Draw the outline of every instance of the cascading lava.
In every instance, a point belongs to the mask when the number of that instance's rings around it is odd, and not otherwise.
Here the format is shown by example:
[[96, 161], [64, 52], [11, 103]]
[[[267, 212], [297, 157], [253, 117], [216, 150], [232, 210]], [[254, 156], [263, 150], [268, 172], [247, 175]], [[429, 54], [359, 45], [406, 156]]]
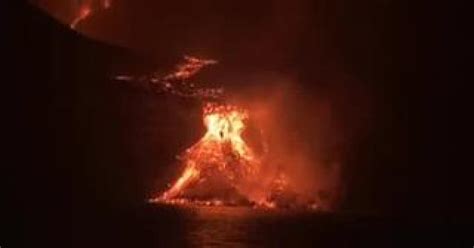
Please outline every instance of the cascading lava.
[[204, 105], [203, 118], [207, 130], [203, 137], [194, 145], [186, 150], [182, 158], [185, 168], [182, 174], [172, 187], [155, 200], [169, 202], [183, 202], [187, 199], [202, 200], [207, 204], [214, 203], [230, 203], [234, 204], [241, 203], [248, 203], [252, 201], [247, 194], [246, 189], [249, 183], [252, 183], [260, 169], [260, 162], [252, 150], [243, 139], [242, 135], [248, 115], [247, 111], [231, 105], [212, 103], [208, 103]]
[[195, 144], [186, 150], [181, 157], [184, 169], [181, 175], [170, 188], [159, 196], [149, 201], [155, 203], [213, 205], [243, 205], [268, 208], [283, 207], [301, 207], [315, 209], [319, 206], [314, 202], [306, 202], [300, 206], [295, 200], [296, 195], [286, 174], [276, 168], [269, 168], [265, 163], [264, 155], [257, 155], [244, 139], [242, 135], [249, 117], [248, 111], [233, 105], [211, 102], [207, 102], [203, 108], [203, 122], [207, 129], [203, 137]]
[[[149, 200], [154, 203], [207, 205], [243, 205], [269, 208], [282, 207], [302, 207], [314, 209], [319, 207], [313, 199], [308, 199], [297, 194], [288, 175], [269, 158], [267, 149], [257, 152], [252, 147], [246, 140], [243, 134], [247, 127], [250, 117], [249, 110], [227, 102], [224, 97], [223, 90], [219, 88], [197, 88], [194, 83], [190, 83], [188, 79], [207, 66], [217, 64], [216, 60], [205, 60], [185, 55], [183, 63], [178, 65], [173, 72], [164, 76], [155, 73], [150, 76], [134, 77], [126, 75], [116, 76], [117, 80], [122, 81], [144, 83], [151, 89], [158, 93], [169, 93], [181, 97], [199, 99], [203, 104], [203, 121], [206, 131], [202, 138], [196, 143], [185, 151], [180, 157], [183, 170], [178, 179], [163, 193]], [[261, 136], [259, 142], [266, 145], [265, 141]]]

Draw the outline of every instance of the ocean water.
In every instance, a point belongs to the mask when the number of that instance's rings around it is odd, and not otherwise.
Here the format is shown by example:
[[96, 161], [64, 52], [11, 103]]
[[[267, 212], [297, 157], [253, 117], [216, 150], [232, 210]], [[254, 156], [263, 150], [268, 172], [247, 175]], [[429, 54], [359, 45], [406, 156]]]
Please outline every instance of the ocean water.
[[299, 212], [284, 210], [267, 210], [244, 207], [186, 207], [164, 206], [148, 206], [146, 213], [141, 213], [141, 232], [142, 242], [138, 247], [329, 247], [357, 247], [361, 244], [365, 247], [387, 247], [394, 246], [397, 237], [390, 226], [374, 220], [339, 215], [332, 213], [310, 212]]
[[115, 247], [153, 248], [162, 247], [333, 247], [467, 247], [460, 243], [459, 233], [452, 225], [414, 216], [402, 218], [373, 217], [337, 212], [301, 212], [285, 210], [266, 210], [247, 207], [231, 207], [215, 206], [185, 207], [151, 204], [145, 204], [134, 208], [108, 208], [100, 212], [95, 209], [70, 212], [59, 215], [56, 209], [49, 215], [40, 215], [44, 217], [27, 218], [29, 225], [23, 230], [19, 230], [21, 235], [15, 241], [22, 245], [14, 246], [12, 241], [8, 242], [11, 247]]

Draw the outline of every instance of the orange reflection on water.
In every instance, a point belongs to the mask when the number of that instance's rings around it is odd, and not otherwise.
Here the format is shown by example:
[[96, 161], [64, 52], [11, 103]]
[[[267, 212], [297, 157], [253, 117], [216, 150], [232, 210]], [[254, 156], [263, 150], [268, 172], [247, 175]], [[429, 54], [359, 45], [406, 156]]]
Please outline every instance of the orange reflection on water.
[[187, 238], [191, 246], [202, 247], [219, 247], [223, 246], [228, 247], [249, 247], [249, 244], [257, 246], [258, 245], [258, 241], [254, 234], [257, 233], [254, 229], [256, 228], [255, 221], [258, 220], [258, 217], [266, 214], [264, 210], [253, 209], [246, 207], [225, 207], [220, 206], [216, 207], [198, 207], [192, 208], [192, 212], [194, 221], [189, 225], [189, 230]]

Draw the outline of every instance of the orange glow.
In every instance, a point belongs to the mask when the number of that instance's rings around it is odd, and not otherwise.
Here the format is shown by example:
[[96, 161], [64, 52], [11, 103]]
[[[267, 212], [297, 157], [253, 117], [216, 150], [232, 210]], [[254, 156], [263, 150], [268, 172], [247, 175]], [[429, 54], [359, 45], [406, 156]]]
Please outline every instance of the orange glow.
[[74, 19], [70, 25], [71, 28], [74, 29], [75, 29], [79, 22], [80, 22], [85, 19], [90, 15], [92, 11], [90, 7], [87, 5], [85, 5], [80, 8], [78, 16]]
[[207, 181], [211, 175], [214, 177], [222, 177], [225, 182], [230, 185], [238, 191], [241, 183], [244, 179], [258, 170], [258, 162], [250, 148], [246, 144], [241, 135], [245, 127], [245, 121], [248, 117], [248, 113], [244, 110], [230, 105], [221, 105], [213, 103], [207, 103], [203, 109], [203, 120], [207, 130], [200, 141], [185, 152], [184, 159], [185, 168], [182, 174], [169, 190], [162, 194], [161, 199], [169, 201], [182, 195], [190, 187], [200, 181]]
[[[260, 124], [273, 127], [273, 121], [262, 121], [261, 114], [257, 108], [248, 109], [226, 102], [226, 95], [221, 91], [213, 91], [207, 88], [196, 88], [193, 82], [187, 81], [208, 65], [218, 63], [214, 60], [205, 60], [185, 55], [183, 63], [178, 64], [172, 72], [162, 77], [155, 74], [140, 80], [145, 80], [158, 92], [165, 92], [182, 97], [191, 97], [203, 101], [202, 120], [206, 130], [200, 140], [184, 151], [179, 158], [182, 166], [182, 173], [165, 192], [149, 200], [149, 202], [178, 205], [201, 206], [250, 206], [259, 208], [270, 209], [290, 208], [321, 209], [321, 199], [316, 191], [307, 186], [308, 177], [299, 173], [297, 164], [307, 165], [306, 160], [296, 152], [297, 148], [280, 149], [284, 144], [270, 144], [260, 128], [255, 124], [249, 132], [244, 133], [249, 124], [251, 115]], [[134, 77], [128, 76], [116, 76], [119, 81], [134, 81]], [[270, 145], [275, 145], [279, 149], [271, 150]], [[251, 143], [246, 142], [248, 137]]]
[[190, 161], [187, 168], [185, 170], [182, 175], [173, 186], [173, 187], [168, 190], [168, 191], [164, 193], [163, 197], [167, 199], [169, 199], [175, 197], [182, 189], [186, 187], [189, 182], [196, 179], [199, 175], [199, 171], [195, 168], [193, 163]]
[[213, 65], [217, 63], [217, 61], [213, 60], [206, 60], [197, 58], [190, 56], [184, 56], [184, 63], [180, 64], [176, 67], [175, 71], [168, 75], [163, 78], [165, 81], [174, 80], [184, 80], [188, 79], [193, 76], [205, 67], [209, 65]]
[[[93, 11], [94, 12], [99, 10], [95, 8], [93, 10], [92, 6], [94, 6], [94, 0], [88, 0], [90, 1], [85, 1], [81, 4], [77, 14], [70, 24], [70, 28], [72, 29], [76, 29], [77, 25], [92, 15]], [[105, 9], [109, 9], [111, 6], [111, 1], [113, 0], [101, 0], [100, 3], [100, 7], [98, 8]]]
[[[296, 204], [290, 180], [286, 174], [273, 168], [263, 167], [262, 156], [256, 154], [246, 142], [242, 135], [246, 127], [249, 114], [247, 110], [228, 104], [206, 103], [203, 108], [203, 121], [207, 131], [198, 142], [186, 150], [181, 158], [184, 166], [183, 172], [170, 188], [158, 197], [151, 199], [150, 202], [161, 202], [169, 204], [208, 206], [235, 205], [248, 205], [261, 208], [272, 209], [282, 206], [286, 207]], [[310, 209], [316, 209], [315, 205], [304, 205]]]
[[110, 8], [111, 4], [111, 0], [103, 0], [102, 4], [104, 9], [106, 9]]

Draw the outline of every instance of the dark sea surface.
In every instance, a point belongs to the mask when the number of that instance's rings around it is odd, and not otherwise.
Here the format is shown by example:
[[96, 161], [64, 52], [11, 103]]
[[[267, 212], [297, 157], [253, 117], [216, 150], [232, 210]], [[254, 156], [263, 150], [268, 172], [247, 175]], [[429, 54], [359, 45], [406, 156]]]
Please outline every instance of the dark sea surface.
[[[135, 208], [109, 208], [104, 211], [82, 209], [73, 213], [69, 211], [60, 212], [59, 208], [53, 208], [49, 214], [43, 207], [41, 216], [36, 209], [33, 215], [23, 220], [26, 225], [17, 230], [18, 219], [12, 220], [11, 225], [5, 222], [9, 229], [0, 234], [6, 237], [1, 245], [7, 247], [115, 247], [153, 248], [162, 247], [472, 247], [472, 231], [468, 226], [442, 221], [434, 217], [427, 218], [418, 216], [390, 217], [372, 216], [338, 212], [306, 212], [300, 211], [255, 209], [248, 207], [235, 207], [209, 206], [189, 207], [149, 204], [144, 204]], [[40, 204], [33, 207], [39, 208]]]
[[115, 239], [118, 247], [127, 243], [136, 247], [393, 247], [432, 244], [430, 243], [442, 244], [445, 240], [446, 233], [440, 236], [435, 234], [438, 230], [428, 223], [420, 224], [406, 225], [402, 222], [382, 220], [375, 218], [353, 216], [333, 213], [282, 211], [255, 209], [243, 207], [180, 207], [151, 205], [144, 207], [143, 212], [137, 213], [134, 226], [121, 226], [122, 233]]

